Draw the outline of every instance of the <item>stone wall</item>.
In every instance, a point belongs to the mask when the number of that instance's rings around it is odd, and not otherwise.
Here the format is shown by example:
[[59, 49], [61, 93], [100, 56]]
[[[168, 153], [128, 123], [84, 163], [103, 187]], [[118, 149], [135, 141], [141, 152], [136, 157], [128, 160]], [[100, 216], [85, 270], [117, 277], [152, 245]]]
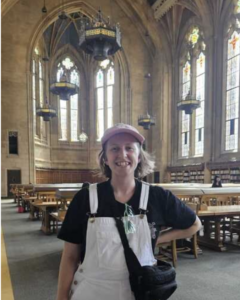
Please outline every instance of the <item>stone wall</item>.
[[[79, 145], [71, 147], [57, 143], [57, 119], [47, 126], [48, 140], [46, 144], [34, 141], [33, 128], [33, 107], [31, 97], [31, 80], [30, 67], [32, 52], [42, 29], [41, 1], [24, 0], [18, 1], [10, 8], [5, 10], [2, 19], [2, 197], [7, 195], [7, 169], [20, 169], [22, 173], [22, 183], [36, 182], [36, 167], [41, 168], [97, 169], [96, 156], [100, 149], [100, 145], [93, 139], [95, 132], [94, 96], [92, 91], [88, 98], [87, 113], [85, 121], [90, 139], [86, 145]], [[119, 5], [109, 6], [109, 1], [92, 0], [87, 2], [75, 1], [64, 1], [68, 11], [72, 11], [82, 5], [97, 10], [100, 6], [104, 15], [113, 15], [115, 20], [121, 24], [123, 50], [119, 55], [119, 68], [124, 68], [124, 75], [127, 80], [121, 82], [119, 87], [121, 96], [120, 101], [114, 112], [114, 122], [121, 121], [131, 123], [137, 127], [137, 116], [144, 113], [148, 110], [149, 93], [148, 95], [149, 86], [143, 76], [151, 69], [153, 62], [150, 49], [145, 40], [144, 33], [144, 26], [138, 14], [133, 9], [128, 1], [119, 1]], [[18, 131], [19, 141], [19, 155], [13, 156], [8, 154], [8, 133], [12, 130]], [[50, 24], [57, 16], [59, 12], [59, 0], [47, 2], [48, 16], [47, 22]], [[140, 128], [141, 133], [148, 137], [148, 133]], [[143, 3], [135, 3], [136, 6]]]

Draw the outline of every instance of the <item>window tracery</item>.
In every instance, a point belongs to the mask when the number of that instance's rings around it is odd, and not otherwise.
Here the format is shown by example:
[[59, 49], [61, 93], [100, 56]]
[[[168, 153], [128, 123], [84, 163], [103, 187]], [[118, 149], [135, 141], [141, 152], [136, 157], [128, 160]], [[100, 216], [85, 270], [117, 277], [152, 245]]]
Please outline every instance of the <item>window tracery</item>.
[[[80, 91], [78, 93], [70, 97], [70, 101], [59, 99], [59, 123], [60, 131], [59, 140], [64, 141], [68, 141], [75, 142], [79, 141], [79, 135], [80, 131], [79, 124], [80, 120], [79, 119], [79, 103]], [[58, 62], [58, 67], [56, 73], [56, 78], [57, 82], [59, 82], [63, 73], [71, 83], [76, 84], [80, 89], [80, 76], [79, 71], [74, 61], [72, 61], [67, 55], [59, 64]]]
[[105, 130], [113, 125], [113, 98], [115, 79], [114, 66], [113, 62], [109, 60], [104, 60], [106, 61], [101, 62], [98, 69], [96, 73], [96, 131], [96, 141], [100, 141], [102, 137]]
[[42, 141], [46, 142], [47, 138], [47, 131], [46, 124], [40, 117], [36, 116], [36, 108], [38, 107], [42, 107], [44, 103], [45, 80], [45, 67], [42, 61], [39, 50], [37, 47], [34, 50], [34, 52], [32, 62], [32, 90], [33, 112], [33, 124], [35, 137], [36, 137]]
[[180, 136], [181, 134], [180, 143], [180, 158], [186, 158], [194, 156], [203, 156], [204, 152], [204, 123], [205, 77], [205, 66], [206, 62], [205, 51], [205, 46], [202, 35], [198, 27], [195, 26], [190, 29], [185, 38], [187, 42], [183, 48], [181, 53], [180, 76], [180, 99], [185, 100], [189, 94], [193, 95], [196, 99], [200, 101], [200, 107], [195, 110], [191, 115], [187, 114], [183, 111], [180, 112]]
[[223, 104], [224, 106], [223, 111], [225, 111], [224, 119], [225, 119], [224, 129], [225, 134], [224, 139], [224, 151], [231, 152], [237, 152], [239, 149], [239, 107], [240, 97], [239, 93], [240, 77], [240, 1], [235, 1], [235, 6], [229, 22], [227, 34], [226, 45], [227, 45], [225, 53], [226, 69], [226, 82], [224, 100]]

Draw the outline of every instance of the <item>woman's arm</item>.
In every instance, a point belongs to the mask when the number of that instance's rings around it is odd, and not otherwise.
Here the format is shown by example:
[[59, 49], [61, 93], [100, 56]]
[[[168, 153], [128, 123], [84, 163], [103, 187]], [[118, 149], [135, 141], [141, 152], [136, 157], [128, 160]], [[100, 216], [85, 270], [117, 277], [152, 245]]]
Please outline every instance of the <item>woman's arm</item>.
[[57, 296], [56, 300], [68, 300], [69, 298], [69, 293], [73, 278], [75, 272], [77, 268], [80, 261], [80, 245], [75, 244], [71, 243], [65, 242], [62, 256], [60, 266], [58, 284], [58, 289]]
[[186, 229], [169, 229], [161, 232], [159, 237], [158, 237], [156, 245], [157, 244], [162, 243], [169, 242], [176, 239], [181, 239], [188, 238], [195, 234], [195, 233], [201, 229], [201, 222], [197, 216], [196, 215], [196, 219], [193, 225], [190, 227]]

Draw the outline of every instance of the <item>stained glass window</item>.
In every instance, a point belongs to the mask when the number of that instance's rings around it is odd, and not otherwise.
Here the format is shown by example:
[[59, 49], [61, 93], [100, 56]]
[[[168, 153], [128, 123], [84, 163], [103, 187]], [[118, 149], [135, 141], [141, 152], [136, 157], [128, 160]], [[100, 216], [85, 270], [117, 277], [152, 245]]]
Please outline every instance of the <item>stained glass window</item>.
[[43, 79], [42, 64], [40, 60], [39, 63], [39, 92], [40, 106], [42, 107], [44, 103], [44, 90]]
[[96, 127], [97, 135], [97, 141], [100, 141], [103, 134], [105, 130], [113, 125], [113, 101], [114, 83], [115, 81], [114, 76], [114, 72], [113, 63], [109, 62], [105, 65], [108, 66], [105, 70], [104, 68], [105, 66], [100, 65], [101, 68], [98, 71], [96, 75], [96, 82], [97, 114], [97, 129]]
[[[70, 100], [71, 106], [71, 141], [77, 141], [79, 140], [78, 135], [78, 120], [79, 122], [78, 113], [78, 94], [72, 95]], [[79, 86], [79, 76], [78, 72], [75, 69], [71, 72], [70, 77], [70, 81], [78, 86]]]
[[73, 70], [70, 75], [70, 82], [77, 85], [78, 87], [79, 85], [79, 76], [77, 71], [75, 70]]
[[104, 83], [104, 80], [103, 71], [100, 69], [97, 74], [96, 80], [97, 84], [96, 82], [97, 87], [102, 87]]
[[59, 67], [58, 71], [57, 69], [57, 82], [60, 82], [60, 79], [63, 73], [64, 72], [62, 67]]
[[71, 141], [78, 141], [78, 94], [74, 95], [73, 95], [70, 100], [71, 106]]
[[239, 116], [238, 118], [239, 112], [239, 74], [240, 52], [240, 42], [239, 40], [240, 36], [235, 30], [232, 34], [228, 41], [227, 72], [227, 76], [226, 99], [226, 122], [225, 145], [225, 150], [231, 150], [238, 151], [238, 128]]
[[60, 100], [60, 111], [61, 127], [61, 136], [60, 140], [64, 140], [63, 141], [67, 140], [67, 102], [64, 100]]
[[182, 98], [185, 99], [188, 94], [190, 90], [191, 80], [191, 66], [189, 62], [187, 61], [184, 67], [183, 68], [182, 79], [183, 77], [182, 82]]
[[196, 108], [195, 129], [195, 155], [203, 155], [204, 143], [204, 121], [205, 101], [204, 103], [205, 97], [205, 55], [201, 52], [198, 58], [197, 57], [196, 70], [196, 97], [200, 102], [200, 106], [197, 110]]
[[[200, 107], [194, 110], [192, 114], [185, 114], [185, 112], [180, 112], [180, 116], [181, 140], [180, 145], [181, 157], [203, 156], [204, 152], [204, 126], [205, 104], [205, 79], [206, 57], [204, 52], [206, 47], [202, 37], [200, 38], [201, 33], [198, 27], [194, 27], [186, 36], [186, 41], [188, 44], [188, 48], [183, 48], [184, 50], [181, 56], [185, 58], [185, 63], [183, 67], [181, 67], [181, 83], [180, 87], [182, 100], [186, 100], [187, 96], [190, 95], [200, 101]], [[192, 49], [196, 49], [196, 51]]]
[[107, 73], [107, 84], [109, 85], [113, 85], [114, 83], [114, 69], [111, 67], [110, 67]]
[[36, 62], [34, 59], [32, 62], [32, 91], [33, 107], [33, 120], [34, 132], [35, 136], [37, 134], [36, 121]]
[[199, 34], [199, 30], [198, 28], [194, 28], [191, 33], [189, 37], [189, 41], [192, 46], [194, 47], [197, 42], [198, 42]]
[[[43, 70], [43, 66], [41, 61], [39, 61], [39, 101], [40, 107], [43, 107], [44, 103], [44, 85]], [[44, 139], [46, 139], [46, 134], [47, 136], [46, 129], [46, 124], [41, 117], [40, 122], [41, 134]]]
[[236, 6], [235, 11], [238, 15], [240, 12], [240, 0], [239, 0], [236, 2]]
[[[59, 109], [60, 116], [59, 121], [60, 119], [60, 132], [59, 139], [65, 141], [69, 140], [73, 142], [79, 141], [79, 126], [80, 122], [79, 117], [79, 93], [76, 94], [70, 97], [70, 101], [63, 100], [59, 99], [60, 101], [60, 111]], [[67, 57], [59, 63], [58, 62], [58, 67], [56, 73], [56, 78], [58, 83], [63, 73], [66, 75], [68, 81], [80, 87], [80, 78], [78, 70], [75, 63], [68, 57]]]
[[102, 136], [103, 136], [104, 130], [104, 91], [103, 87], [101, 87], [97, 89], [97, 139], [99, 142]]
[[74, 65], [74, 64], [69, 57], [67, 57], [62, 61], [62, 65], [68, 70], [70, 70]]
[[189, 155], [189, 151], [190, 145], [189, 141], [190, 141], [189, 137], [190, 131], [190, 119], [189, 115], [185, 114], [184, 110], [182, 113], [182, 134], [181, 132], [182, 138], [181, 142], [182, 146], [182, 156], [184, 157], [188, 157]]
[[[181, 117], [182, 115], [182, 119], [181, 125], [182, 129], [181, 134], [182, 138], [181, 139], [181, 154], [184, 158], [185, 157], [189, 155], [189, 145], [190, 147], [189, 141], [189, 137], [190, 121], [189, 116], [184, 113], [186, 112], [182, 112]], [[188, 60], [182, 70], [182, 99], [185, 99], [188, 94], [190, 90], [191, 78], [190, 73], [191, 75], [191, 66]]]

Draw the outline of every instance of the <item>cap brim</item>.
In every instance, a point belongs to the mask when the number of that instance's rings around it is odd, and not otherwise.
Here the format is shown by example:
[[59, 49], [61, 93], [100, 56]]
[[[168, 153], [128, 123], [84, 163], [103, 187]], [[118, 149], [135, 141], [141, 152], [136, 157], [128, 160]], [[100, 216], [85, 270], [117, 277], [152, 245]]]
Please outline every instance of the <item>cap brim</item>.
[[120, 129], [115, 129], [115, 130], [104, 135], [101, 141], [102, 145], [103, 145], [112, 137], [118, 134], [123, 133], [127, 133], [135, 137], [138, 142], [142, 145], [145, 140], [145, 138], [140, 134], [136, 132], [131, 130], [132, 129], [122, 128], [118, 128]]

